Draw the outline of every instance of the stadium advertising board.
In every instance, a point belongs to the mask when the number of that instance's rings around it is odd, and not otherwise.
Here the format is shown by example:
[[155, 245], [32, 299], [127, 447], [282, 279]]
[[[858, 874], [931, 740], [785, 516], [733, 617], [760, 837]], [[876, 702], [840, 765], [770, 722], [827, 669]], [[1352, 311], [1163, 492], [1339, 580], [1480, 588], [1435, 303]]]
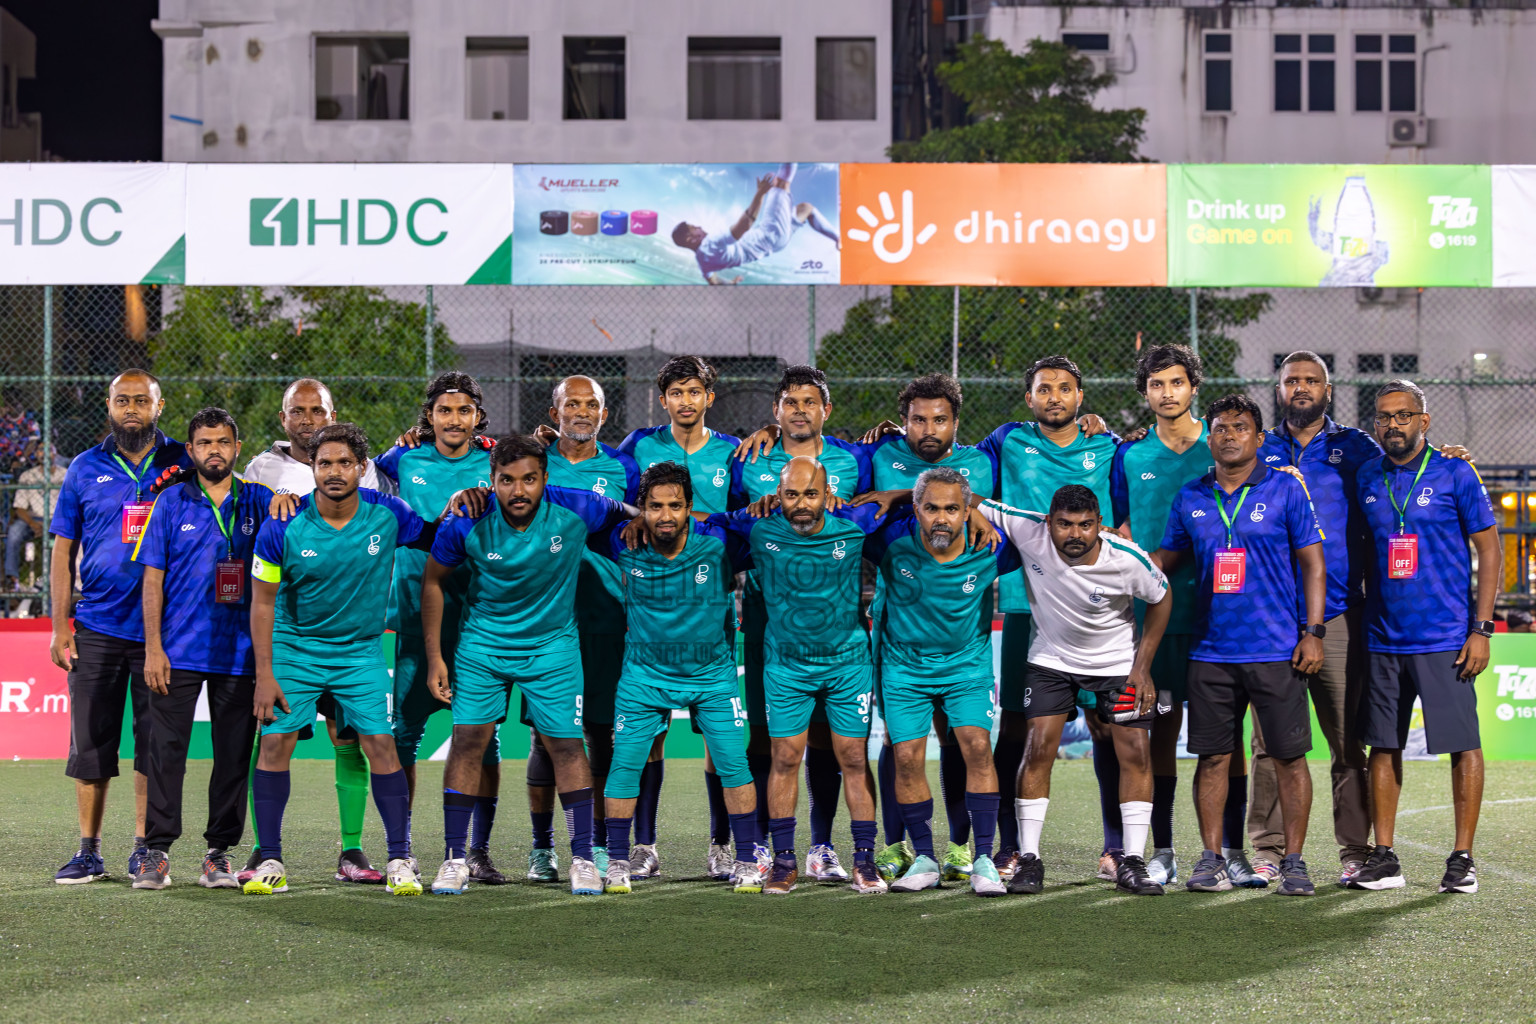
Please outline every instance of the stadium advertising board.
[[515, 170], [517, 201], [517, 251], [513, 283], [533, 285], [838, 284], [838, 164], [741, 164], [518, 165]]
[[846, 164], [842, 168], [842, 208], [845, 212], [842, 284], [1089, 285], [1166, 285], [1166, 167], [1162, 165]]
[[189, 284], [220, 285], [511, 284], [512, 166], [491, 164], [200, 164], [187, 166]]
[[47, 162], [0, 164], [0, 284], [175, 284], [185, 280], [185, 164], [72, 164]]
[[1497, 165], [1491, 168], [1493, 206], [1497, 214], [1492, 223], [1493, 253], [1493, 283], [1495, 287], [1536, 287], [1536, 166]]
[[1488, 166], [1330, 165], [1179, 165], [1168, 168], [1169, 284], [1177, 286], [1263, 286], [1342, 287], [1489, 286], [1492, 282], [1494, 215]]

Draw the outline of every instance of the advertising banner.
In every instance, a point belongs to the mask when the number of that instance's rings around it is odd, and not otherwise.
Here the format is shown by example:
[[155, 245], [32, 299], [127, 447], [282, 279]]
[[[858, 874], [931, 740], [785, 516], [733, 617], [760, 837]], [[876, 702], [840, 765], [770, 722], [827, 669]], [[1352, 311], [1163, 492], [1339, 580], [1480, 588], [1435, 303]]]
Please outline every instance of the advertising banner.
[[1536, 287], [1536, 166], [1495, 165], [1491, 168], [1492, 182], [1492, 202], [1495, 213], [1492, 225], [1493, 251], [1493, 286], [1498, 287]]
[[1160, 285], [1167, 284], [1166, 169], [1163, 165], [847, 164], [842, 165], [842, 207], [845, 213], [842, 284], [1018, 285]]
[[1176, 286], [1416, 287], [1439, 286], [1488, 286], [1492, 283], [1493, 221], [1489, 167], [1485, 166], [1347, 165], [1181, 165], [1168, 168], [1169, 284]]
[[272, 285], [511, 284], [511, 240], [513, 220], [512, 166], [481, 164], [198, 164], [187, 166], [189, 285]]
[[517, 246], [513, 283], [532, 285], [834, 284], [839, 282], [838, 164], [520, 165], [516, 166]]
[[173, 284], [183, 282], [185, 271], [185, 164], [72, 164], [47, 162], [0, 164], [0, 284]]
[[1489, 666], [1476, 680], [1480, 729], [1485, 756], [1491, 760], [1536, 760], [1536, 634], [1516, 634], [1500, 633], [1490, 639], [1491, 656]]

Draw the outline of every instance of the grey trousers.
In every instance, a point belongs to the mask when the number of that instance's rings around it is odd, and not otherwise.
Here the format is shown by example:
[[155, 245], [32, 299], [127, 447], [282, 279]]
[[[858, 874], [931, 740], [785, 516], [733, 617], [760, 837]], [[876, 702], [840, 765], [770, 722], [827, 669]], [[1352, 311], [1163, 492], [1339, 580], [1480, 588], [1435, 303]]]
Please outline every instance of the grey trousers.
[[[1334, 831], [1341, 862], [1366, 859], [1371, 851], [1372, 808], [1367, 767], [1367, 750], [1359, 738], [1358, 714], [1369, 668], [1362, 613], [1358, 608], [1326, 621], [1323, 669], [1308, 678], [1309, 694], [1330, 751]], [[1264, 751], [1263, 740], [1255, 720], [1252, 740], [1251, 793], [1247, 825], [1256, 860], [1278, 864], [1286, 853], [1276, 772], [1273, 760]]]

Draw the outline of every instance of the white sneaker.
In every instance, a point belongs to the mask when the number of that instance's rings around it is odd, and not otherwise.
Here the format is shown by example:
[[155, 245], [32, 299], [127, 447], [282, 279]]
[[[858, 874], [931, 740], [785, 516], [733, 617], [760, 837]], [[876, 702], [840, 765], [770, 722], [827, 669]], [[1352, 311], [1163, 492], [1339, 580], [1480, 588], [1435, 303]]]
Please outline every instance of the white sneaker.
[[1170, 848], [1155, 848], [1153, 857], [1147, 862], [1147, 874], [1150, 879], [1160, 885], [1168, 886], [1176, 883], [1178, 878], [1178, 866], [1174, 849]]
[[444, 860], [431, 886], [431, 893], [436, 894], [463, 894], [467, 889], [471, 877], [465, 858], [451, 858]]
[[848, 873], [841, 865], [834, 849], [829, 844], [819, 844], [811, 847], [808, 853], [806, 863], [806, 873], [818, 882], [840, 882], [847, 881], [849, 877]]
[[610, 858], [603, 888], [603, 892], [607, 894], [627, 894], [632, 891], [628, 861]]
[[661, 872], [661, 868], [655, 844], [632, 844], [630, 850], [630, 874], [632, 879], [637, 880], [652, 878], [659, 876]]
[[604, 881], [593, 862], [589, 860], [572, 857], [568, 871], [572, 895], [596, 895], [604, 892]]
[[768, 846], [762, 843], [755, 843], [753, 848], [754, 858], [761, 874], [766, 876], [772, 865], [773, 855]]
[[706, 859], [706, 874], [710, 879], [718, 881], [730, 881], [732, 867], [734, 862], [734, 855], [730, 846], [721, 844], [711, 844]]
[[735, 861], [734, 866], [734, 879], [733, 888], [735, 893], [758, 894], [763, 892], [764, 871], [760, 864], [754, 861]]
[[243, 893], [248, 894], [270, 894], [287, 892], [288, 888], [284, 864], [276, 859], [268, 858], [261, 861], [252, 877], [243, 885]]
[[422, 894], [423, 890], [417, 860], [413, 857], [391, 859], [388, 863], [386, 873], [386, 891], [394, 895], [414, 896]]

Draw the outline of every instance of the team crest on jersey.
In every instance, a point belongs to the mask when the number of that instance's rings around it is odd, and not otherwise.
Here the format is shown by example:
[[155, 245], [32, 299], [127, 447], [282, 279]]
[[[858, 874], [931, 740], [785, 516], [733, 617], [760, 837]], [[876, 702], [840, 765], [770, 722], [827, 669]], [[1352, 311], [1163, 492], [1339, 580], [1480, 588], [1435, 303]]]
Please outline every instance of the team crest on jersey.
[[601, 477], [597, 477], [594, 482], [592, 488], [593, 492], [601, 496], [605, 496], [608, 483], [607, 478]]
[[834, 547], [832, 553], [832, 557], [836, 560], [842, 560], [846, 555], [846, 541], [840, 540], [834, 541]]
[[241, 530], [244, 535], [249, 536], [253, 533], [255, 528], [253, 517], [246, 517], [242, 523]]
[[694, 578], [696, 584], [704, 584], [708, 582], [708, 576], [711, 566], [707, 563], [703, 563], [697, 566]]
[[1417, 497], [1416, 502], [1419, 506], [1424, 507], [1428, 506], [1433, 493], [1433, 489], [1429, 487], [1425, 487], [1421, 494]]
[[427, 486], [427, 481], [419, 475], [415, 475], [411, 478], [411, 482], [420, 486]]
[[369, 555], [377, 555], [381, 549], [380, 545], [381, 535], [375, 534], [370, 536], [367, 551]]
[[838, 485], [841, 477], [828, 475], [829, 490], [834, 495], [838, 493]]
[[957, 470], [962, 476], [968, 478], [970, 475], [970, 471], [968, 467], [961, 467]]
[[1266, 508], [1265, 503], [1258, 503], [1253, 511], [1249, 515], [1250, 520], [1256, 523], [1263, 521]]
[[713, 480], [713, 484], [716, 488], [725, 486], [727, 469], [721, 468], [716, 471]]
[[1342, 449], [1332, 449], [1329, 456], [1328, 463], [1338, 465], [1342, 460]]
[[1106, 599], [1105, 593], [1103, 588], [1099, 586], [1095, 586], [1089, 596], [1090, 603], [1097, 605], [1103, 603]]
[[551, 542], [548, 550], [551, 554], [560, 552], [563, 546], [563, 537], [560, 535], [556, 535], [551, 538]]
[[1082, 464], [1084, 470], [1092, 470], [1096, 468], [1096, 454], [1092, 452], [1084, 453]]
[[969, 594], [975, 591], [977, 577], [974, 573], [967, 576], [961, 588], [964, 593]]

